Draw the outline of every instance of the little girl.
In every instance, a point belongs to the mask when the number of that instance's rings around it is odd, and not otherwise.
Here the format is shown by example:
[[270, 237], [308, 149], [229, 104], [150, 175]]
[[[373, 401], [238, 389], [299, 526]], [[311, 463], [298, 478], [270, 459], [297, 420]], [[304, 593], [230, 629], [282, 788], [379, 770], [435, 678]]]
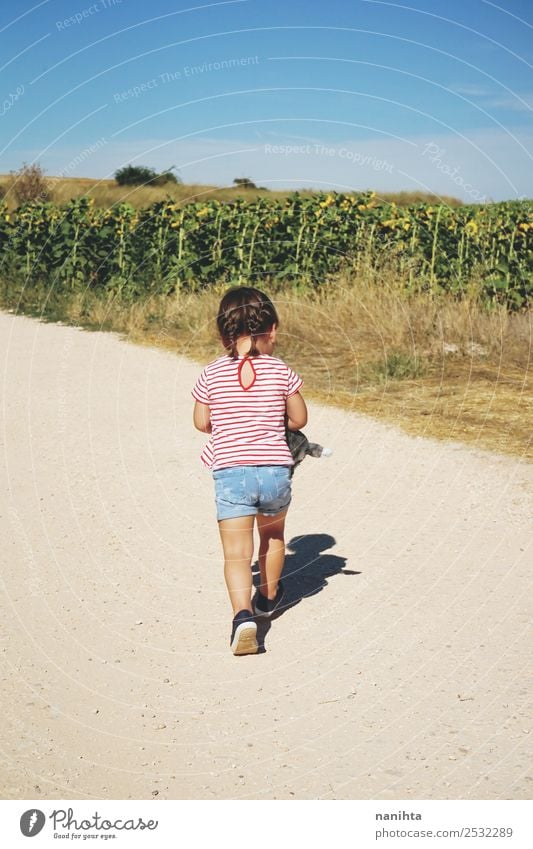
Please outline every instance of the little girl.
[[[279, 321], [273, 302], [256, 288], [239, 287], [230, 289], [222, 298], [217, 319], [217, 326], [226, 354], [205, 366], [192, 391], [195, 402], [193, 418], [195, 428], [212, 436], [201, 454], [201, 461], [211, 469], [214, 478], [218, 525], [224, 553], [224, 575], [234, 613], [230, 644], [235, 655], [257, 653], [256, 616], [271, 616], [282, 600], [283, 586], [280, 578], [285, 558], [284, 523], [291, 497], [290, 468], [294, 462], [285, 438], [285, 421], [291, 430], [299, 430], [307, 423], [307, 408], [299, 391], [303, 381], [292, 369], [273, 355]], [[259, 555], [260, 584], [252, 604], [252, 581], [253, 531], [255, 518], [260, 538]]]

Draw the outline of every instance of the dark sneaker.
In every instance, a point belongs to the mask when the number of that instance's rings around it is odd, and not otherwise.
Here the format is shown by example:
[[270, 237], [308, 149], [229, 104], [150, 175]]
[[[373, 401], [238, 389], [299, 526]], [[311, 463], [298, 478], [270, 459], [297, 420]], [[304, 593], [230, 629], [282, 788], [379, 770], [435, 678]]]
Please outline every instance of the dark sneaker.
[[274, 612], [282, 601], [284, 594], [284, 589], [282, 581], [279, 579], [277, 592], [275, 598], [271, 600], [267, 598], [258, 590], [254, 598], [253, 605], [254, 612], [256, 616], [270, 617]]
[[230, 647], [235, 655], [241, 655], [258, 653], [258, 646], [256, 638], [257, 625], [250, 610], [243, 609], [237, 613], [233, 620], [230, 641]]

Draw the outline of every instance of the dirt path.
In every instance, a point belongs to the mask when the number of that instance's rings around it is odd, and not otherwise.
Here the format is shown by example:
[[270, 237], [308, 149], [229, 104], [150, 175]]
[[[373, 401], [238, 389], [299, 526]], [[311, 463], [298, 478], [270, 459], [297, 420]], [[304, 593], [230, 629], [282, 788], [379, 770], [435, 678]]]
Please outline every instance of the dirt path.
[[409, 437], [364, 417], [312, 405], [308, 435], [335, 450], [330, 460], [306, 460], [295, 476], [295, 496], [288, 523], [287, 585], [295, 605], [270, 624], [262, 655], [234, 658], [229, 649], [230, 612], [223, 580], [210, 474], [198, 462], [204, 436], [192, 430], [190, 389], [200, 368], [167, 352], [132, 346], [111, 334], [93, 333], [0, 313], [0, 358], [2, 381], [0, 516], [3, 585], [1, 619], [2, 663], [1, 785], [3, 798], [231, 798], [288, 799], [531, 798], [531, 727], [528, 629], [533, 468], [513, 459]]

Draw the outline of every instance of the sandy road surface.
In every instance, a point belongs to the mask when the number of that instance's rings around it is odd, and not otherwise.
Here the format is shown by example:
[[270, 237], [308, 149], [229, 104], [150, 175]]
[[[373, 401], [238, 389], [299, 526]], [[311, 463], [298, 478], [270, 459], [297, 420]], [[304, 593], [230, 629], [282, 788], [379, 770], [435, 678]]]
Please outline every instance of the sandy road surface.
[[2, 381], [0, 512], [3, 590], [0, 624], [2, 666], [1, 781], [3, 798], [266, 798], [406, 799], [411, 798], [530, 798], [532, 785], [528, 626], [533, 468], [516, 460], [407, 436], [355, 414], [312, 405], [308, 435], [335, 449], [330, 460], [307, 460], [297, 473], [288, 527], [287, 585], [294, 605], [271, 623], [260, 655], [235, 658], [228, 649], [230, 614], [222, 574], [211, 479], [197, 459], [205, 437], [192, 430], [190, 389], [200, 368], [167, 352], [132, 346], [116, 337], [0, 313], [0, 358]]

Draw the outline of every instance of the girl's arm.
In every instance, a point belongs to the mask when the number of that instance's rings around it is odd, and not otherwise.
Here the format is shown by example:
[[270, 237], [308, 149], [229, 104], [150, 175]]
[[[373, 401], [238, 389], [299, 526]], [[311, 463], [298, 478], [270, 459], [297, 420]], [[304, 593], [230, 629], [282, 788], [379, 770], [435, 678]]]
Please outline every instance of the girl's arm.
[[196, 401], [195, 402], [193, 413], [193, 422], [195, 427], [200, 431], [206, 433], [211, 433], [212, 431], [210, 416], [210, 410], [209, 406]]
[[287, 420], [287, 426], [289, 430], [294, 431], [299, 430], [306, 425], [308, 418], [307, 408], [304, 400], [300, 393], [297, 392], [287, 398], [286, 404]]

